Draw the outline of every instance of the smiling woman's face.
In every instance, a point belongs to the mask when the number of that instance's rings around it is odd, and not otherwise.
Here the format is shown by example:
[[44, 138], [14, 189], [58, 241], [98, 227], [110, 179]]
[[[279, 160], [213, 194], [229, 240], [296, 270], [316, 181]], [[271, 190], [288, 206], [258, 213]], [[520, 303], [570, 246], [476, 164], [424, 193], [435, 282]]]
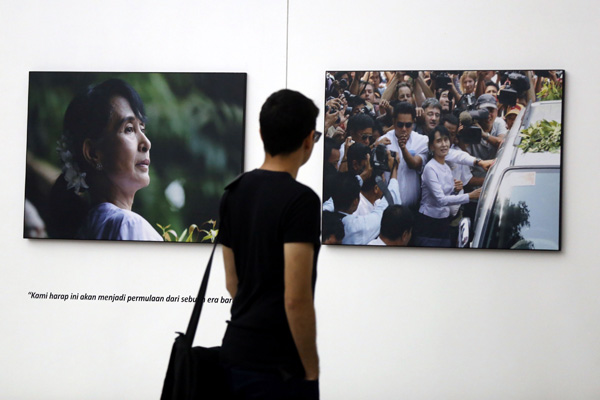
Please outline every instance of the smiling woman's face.
[[112, 190], [125, 195], [133, 195], [138, 190], [149, 185], [150, 180], [149, 176], [150, 152], [151, 143], [145, 134], [145, 125], [134, 113], [128, 101], [122, 97], [111, 98], [112, 112], [108, 125], [102, 138], [98, 144], [97, 153], [102, 166], [102, 171], [109, 181]]

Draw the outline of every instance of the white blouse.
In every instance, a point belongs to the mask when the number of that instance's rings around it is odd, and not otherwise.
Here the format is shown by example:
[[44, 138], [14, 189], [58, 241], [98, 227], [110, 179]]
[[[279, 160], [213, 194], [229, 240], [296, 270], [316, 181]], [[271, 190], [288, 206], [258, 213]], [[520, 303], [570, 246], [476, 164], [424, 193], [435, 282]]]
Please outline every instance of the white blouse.
[[421, 204], [418, 212], [430, 217], [439, 219], [446, 218], [450, 215], [450, 206], [469, 203], [469, 199], [468, 194], [453, 195], [454, 187], [454, 180], [452, 172], [450, 168], [447, 164], [441, 164], [433, 158], [426, 165], [423, 171], [421, 189], [422, 193]]

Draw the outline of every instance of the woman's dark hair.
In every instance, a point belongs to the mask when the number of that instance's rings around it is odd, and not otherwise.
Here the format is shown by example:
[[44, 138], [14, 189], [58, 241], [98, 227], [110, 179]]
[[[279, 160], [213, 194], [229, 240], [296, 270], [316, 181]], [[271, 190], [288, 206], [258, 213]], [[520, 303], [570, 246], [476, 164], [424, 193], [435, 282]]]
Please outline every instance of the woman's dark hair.
[[286, 89], [284, 89], [272, 94], [262, 106], [259, 119], [261, 132], [265, 151], [272, 156], [280, 154], [289, 154], [300, 148], [303, 141], [315, 128], [319, 110], [311, 100], [299, 92]]
[[111, 98], [122, 97], [127, 100], [136, 117], [145, 123], [146, 117], [144, 105], [138, 93], [125, 81], [118, 79], [110, 79], [95, 86], [91, 86], [73, 99], [66, 110], [63, 122], [63, 134], [73, 155], [74, 160], [82, 171], [89, 171], [90, 167], [83, 157], [82, 150], [84, 141], [88, 139], [97, 140], [101, 137], [108, 125], [112, 112]]
[[446, 137], [450, 138], [450, 135], [448, 130], [442, 125], [437, 125], [432, 131], [427, 134], [429, 141], [429, 147], [430, 149], [434, 141], [436, 132], [439, 132], [441, 138], [442, 137]]
[[[64, 115], [62, 141], [71, 155], [74, 167], [81, 173], [86, 173], [86, 183], [90, 182], [89, 176], [94, 173], [94, 169], [85, 159], [83, 155], [83, 145], [86, 139], [98, 140], [102, 137], [109, 123], [112, 112], [111, 98], [122, 97], [126, 99], [137, 118], [146, 123], [146, 116], [144, 106], [139, 94], [125, 81], [118, 79], [110, 79], [95, 86], [90, 86], [71, 101]], [[80, 226], [90, 207], [88, 196], [67, 189], [67, 183], [64, 171], [58, 178], [51, 190], [49, 204], [49, 214], [47, 225], [49, 236], [55, 238], [75, 238]]]

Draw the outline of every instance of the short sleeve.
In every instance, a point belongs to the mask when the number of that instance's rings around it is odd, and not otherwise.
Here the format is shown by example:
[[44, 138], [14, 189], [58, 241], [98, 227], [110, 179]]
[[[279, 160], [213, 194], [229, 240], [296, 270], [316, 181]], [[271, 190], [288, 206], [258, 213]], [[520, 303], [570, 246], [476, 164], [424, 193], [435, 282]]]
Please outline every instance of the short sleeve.
[[223, 195], [220, 202], [219, 219], [218, 223], [219, 225], [218, 242], [227, 247], [231, 247], [231, 243], [230, 232], [228, 221], [225, 217], [226, 213], [226, 197], [227, 196]]
[[284, 216], [283, 227], [283, 243], [302, 242], [315, 243], [319, 242], [320, 230], [320, 211], [321, 205], [318, 196], [312, 190], [308, 189], [302, 193], [291, 203]]

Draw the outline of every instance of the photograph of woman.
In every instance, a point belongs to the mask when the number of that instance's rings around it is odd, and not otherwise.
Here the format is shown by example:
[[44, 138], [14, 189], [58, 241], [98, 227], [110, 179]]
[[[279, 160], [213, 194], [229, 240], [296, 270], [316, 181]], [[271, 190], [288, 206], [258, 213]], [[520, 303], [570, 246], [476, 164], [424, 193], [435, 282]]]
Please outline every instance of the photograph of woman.
[[131, 73], [31, 72], [30, 81], [24, 237], [64, 239], [193, 242], [212, 241], [216, 235], [215, 227], [220, 195], [223, 187], [242, 171], [244, 107], [246, 74]]
[[[130, 85], [119, 79], [110, 79], [75, 97], [65, 112], [63, 135], [58, 148], [62, 163], [62, 172], [52, 191], [51, 202], [55, 211], [51, 223], [67, 237], [74, 235], [81, 239], [162, 241], [161, 235], [142, 217], [131, 210], [136, 192], [149, 185], [150, 153], [151, 143], [146, 134], [146, 116], [143, 103], [139, 95]], [[78, 210], [77, 217], [85, 215], [81, 222], [67, 217], [73, 213], [73, 207]], [[89, 199], [83, 199], [84, 190], [89, 192]], [[72, 224], [64, 223], [68, 218]]]

